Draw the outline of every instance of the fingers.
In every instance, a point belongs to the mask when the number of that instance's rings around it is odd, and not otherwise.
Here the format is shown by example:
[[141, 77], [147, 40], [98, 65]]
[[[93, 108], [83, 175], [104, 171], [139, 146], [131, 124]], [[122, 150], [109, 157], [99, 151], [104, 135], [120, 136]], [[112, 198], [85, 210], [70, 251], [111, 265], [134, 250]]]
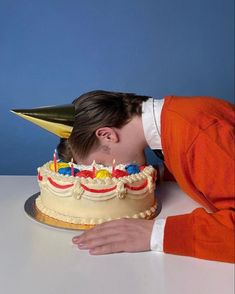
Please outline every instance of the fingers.
[[120, 236], [113, 236], [112, 234], [112, 236], [94, 239], [87, 241], [86, 243], [78, 244], [78, 248], [82, 250], [83, 249], [88, 249], [91, 254], [99, 255], [100, 254], [107, 254], [112, 253], [125, 251], [125, 241], [120, 238]]
[[94, 238], [97, 236], [104, 237], [102, 236], [113, 235], [117, 233], [124, 221], [120, 219], [121, 220], [115, 220], [103, 223], [94, 227], [95, 228], [90, 229], [86, 231], [82, 234], [73, 238], [72, 241], [75, 244], [84, 243], [84, 242]]
[[85, 232], [80, 236], [75, 236], [72, 240], [74, 244], [78, 245], [78, 249], [89, 249], [90, 254], [95, 255], [106, 254], [120, 252], [124, 251], [125, 239], [123, 234], [121, 234], [120, 229], [121, 226], [117, 226], [118, 223], [121, 224], [124, 222], [121, 220], [116, 220], [107, 222], [97, 226]]
[[118, 242], [123, 240], [122, 236], [121, 234], [117, 234], [111, 230], [107, 230], [97, 233], [88, 234], [81, 237], [83, 238], [73, 240], [73, 243], [77, 245], [81, 249], [88, 249], [93, 248], [97, 246], [100, 246], [111, 243], [112, 242]]
[[150, 240], [153, 223], [153, 221], [149, 220], [125, 219], [121, 219], [104, 223], [93, 228], [85, 232], [81, 235], [73, 238], [73, 243], [77, 245], [79, 249], [88, 249], [90, 253], [95, 255], [112, 253], [119, 252], [132, 252], [145, 251], [150, 249]]
[[89, 252], [92, 255], [99, 255], [115, 253], [123, 252], [124, 250], [122, 248], [122, 244], [118, 242], [119, 243], [112, 243], [100, 246], [93, 249], [90, 249]]

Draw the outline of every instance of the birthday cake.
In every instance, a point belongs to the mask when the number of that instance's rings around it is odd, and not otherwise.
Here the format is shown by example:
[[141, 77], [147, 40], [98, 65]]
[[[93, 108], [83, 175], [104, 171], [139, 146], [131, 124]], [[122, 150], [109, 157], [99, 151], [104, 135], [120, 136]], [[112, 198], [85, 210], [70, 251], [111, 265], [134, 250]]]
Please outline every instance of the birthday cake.
[[64, 222], [91, 226], [115, 219], [124, 218], [134, 218], [151, 219], [156, 216], [157, 205], [154, 193], [156, 178], [156, 170], [151, 166], [139, 166], [134, 164], [126, 165], [117, 165], [115, 168], [111, 166], [107, 167], [94, 163], [89, 166], [80, 165], [64, 162], [59, 162], [55, 163], [51, 160], [38, 169], [38, 181], [40, 189], [40, 194], [36, 200], [36, 206], [39, 211], [50, 217]]

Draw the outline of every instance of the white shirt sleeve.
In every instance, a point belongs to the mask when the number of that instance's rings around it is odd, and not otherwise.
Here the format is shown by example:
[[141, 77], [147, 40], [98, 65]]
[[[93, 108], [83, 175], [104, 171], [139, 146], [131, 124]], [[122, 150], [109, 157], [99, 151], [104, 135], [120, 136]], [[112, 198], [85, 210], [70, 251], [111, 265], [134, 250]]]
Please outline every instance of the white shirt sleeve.
[[152, 149], [162, 149], [161, 140], [161, 114], [164, 103], [164, 99], [157, 99], [149, 98], [148, 100], [142, 103], [142, 121], [145, 138], [147, 142], [149, 147]]
[[153, 251], [163, 252], [164, 231], [166, 220], [166, 219], [156, 219], [154, 223], [151, 235], [150, 248]]

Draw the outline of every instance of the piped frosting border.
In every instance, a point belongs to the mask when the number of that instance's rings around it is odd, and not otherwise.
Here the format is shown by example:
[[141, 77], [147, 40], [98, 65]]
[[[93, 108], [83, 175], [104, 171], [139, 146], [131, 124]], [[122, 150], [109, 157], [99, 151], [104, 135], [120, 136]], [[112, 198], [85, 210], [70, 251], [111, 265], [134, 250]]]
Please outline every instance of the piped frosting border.
[[[62, 214], [52, 210], [44, 206], [41, 199], [40, 195], [36, 200], [36, 207], [43, 213], [55, 219], [57, 219], [66, 222], [76, 224], [84, 224], [93, 225], [100, 224], [107, 221], [110, 221], [118, 218], [110, 218], [112, 217], [104, 218], [93, 218], [85, 217], [87, 218], [69, 216], [65, 215]], [[153, 206], [148, 209], [130, 216], [128, 215], [121, 218], [134, 218], [151, 219], [156, 215], [157, 207], [156, 201]]]

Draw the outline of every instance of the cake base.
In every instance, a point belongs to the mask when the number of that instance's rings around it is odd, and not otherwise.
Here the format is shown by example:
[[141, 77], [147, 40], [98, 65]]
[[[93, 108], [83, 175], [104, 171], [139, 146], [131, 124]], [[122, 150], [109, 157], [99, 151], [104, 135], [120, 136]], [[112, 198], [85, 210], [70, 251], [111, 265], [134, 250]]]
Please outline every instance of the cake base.
[[27, 215], [34, 220], [38, 222], [49, 226], [52, 227], [63, 229], [74, 230], [86, 230], [91, 228], [95, 226], [91, 225], [79, 224], [74, 224], [55, 219], [44, 214], [38, 209], [37, 208], [35, 202], [40, 193], [38, 192], [27, 199], [24, 205], [24, 209]]
[[[59, 220], [56, 219], [44, 214], [36, 207], [36, 203], [35, 202], [40, 193], [39, 191], [27, 199], [24, 205], [24, 209], [27, 215], [34, 220], [40, 223], [56, 228], [70, 230], [86, 230], [91, 228], [95, 226], [96, 225], [76, 224], [70, 223]], [[156, 217], [160, 212], [161, 210], [161, 205], [158, 199], [158, 205], [154, 215], [152, 218]]]

